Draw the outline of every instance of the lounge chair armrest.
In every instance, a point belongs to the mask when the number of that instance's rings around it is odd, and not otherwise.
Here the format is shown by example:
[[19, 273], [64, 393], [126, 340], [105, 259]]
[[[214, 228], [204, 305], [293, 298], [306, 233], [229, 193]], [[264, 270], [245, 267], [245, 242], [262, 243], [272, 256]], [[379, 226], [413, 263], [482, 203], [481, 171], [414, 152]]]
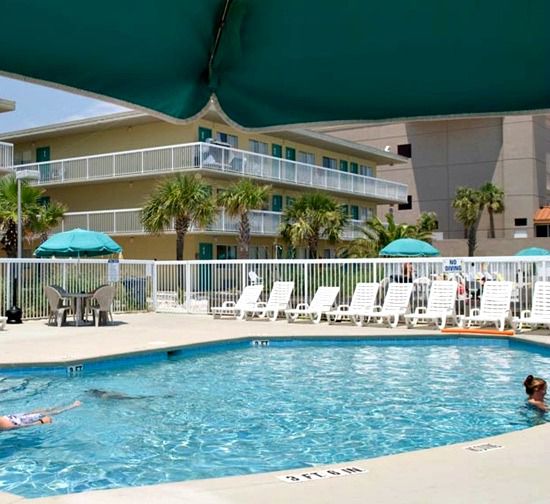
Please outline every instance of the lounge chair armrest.
[[480, 313], [480, 309], [478, 308], [473, 308], [470, 312], [470, 316], [478, 316]]
[[520, 314], [520, 318], [525, 318], [530, 317], [531, 313], [531, 310], [527, 310], [529, 309], [525, 310], [522, 310]]

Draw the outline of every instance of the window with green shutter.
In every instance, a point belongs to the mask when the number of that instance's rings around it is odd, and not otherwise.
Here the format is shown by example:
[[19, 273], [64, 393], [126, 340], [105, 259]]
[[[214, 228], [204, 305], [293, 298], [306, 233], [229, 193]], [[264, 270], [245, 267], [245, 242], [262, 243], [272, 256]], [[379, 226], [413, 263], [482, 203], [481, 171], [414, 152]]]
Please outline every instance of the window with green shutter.
[[348, 172], [348, 161], [344, 160], [340, 160], [340, 171], [347, 172]]
[[282, 146], [277, 144], [272, 144], [272, 156], [278, 158], [282, 158]]
[[206, 142], [208, 138], [209, 139], [213, 138], [211, 129], [202, 127], [198, 127], [198, 141], [201, 142]]
[[341, 205], [342, 210], [345, 215], [348, 216], [349, 214], [349, 206], [347, 205]]
[[354, 205], [352, 206], [351, 207], [351, 219], [355, 220], [359, 220], [359, 207]]
[[296, 151], [295, 149], [290, 147], [286, 147], [285, 152], [285, 159], [293, 161], [297, 160], [296, 159]]
[[356, 174], [358, 174], [359, 170], [358, 163], [352, 162], [350, 164], [350, 172]]
[[280, 212], [282, 211], [283, 201], [283, 197], [280, 195], [273, 195], [272, 198], [272, 211], [276, 212]]

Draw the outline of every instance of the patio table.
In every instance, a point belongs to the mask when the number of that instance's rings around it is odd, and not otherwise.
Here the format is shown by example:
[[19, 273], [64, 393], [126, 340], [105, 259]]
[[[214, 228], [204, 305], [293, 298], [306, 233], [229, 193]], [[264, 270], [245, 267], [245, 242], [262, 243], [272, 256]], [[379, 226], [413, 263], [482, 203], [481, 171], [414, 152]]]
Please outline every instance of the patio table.
[[73, 306], [75, 307], [75, 325], [79, 326], [84, 322], [84, 318], [83, 307], [84, 309], [86, 299], [92, 298], [93, 294], [91, 293], [66, 293], [65, 297], [74, 300]]

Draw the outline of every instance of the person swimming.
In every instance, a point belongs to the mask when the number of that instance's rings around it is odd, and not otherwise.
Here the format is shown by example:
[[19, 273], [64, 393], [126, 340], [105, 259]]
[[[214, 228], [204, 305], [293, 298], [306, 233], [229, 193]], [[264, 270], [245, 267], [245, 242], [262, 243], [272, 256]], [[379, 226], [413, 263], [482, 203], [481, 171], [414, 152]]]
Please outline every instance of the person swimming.
[[545, 397], [547, 390], [547, 384], [545, 380], [541, 378], [528, 375], [523, 384], [524, 384], [526, 393], [528, 396], [527, 402], [531, 405], [543, 411], [548, 411], [549, 409], [545, 402]]
[[10, 430], [46, 424], [51, 424], [53, 421], [52, 416], [56, 415], [75, 408], [81, 406], [81, 401], [76, 401], [69, 405], [66, 406], [35, 410], [27, 413], [16, 413], [3, 416], [0, 416], [0, 431], [5, 430]]
[[[138, 396], [129, 395], [120, 392], [103, 390], [99, 389], [89, 389], [85, 392], [95, 398], [107, 400], [113, 399], [114, 400], [131, 400], [150, 399], [155, 398], [158, 396], [142, 395], [136, 395]], [[163, 398], [173, 397], [174, 396], [168, 395], [164, 395]]]

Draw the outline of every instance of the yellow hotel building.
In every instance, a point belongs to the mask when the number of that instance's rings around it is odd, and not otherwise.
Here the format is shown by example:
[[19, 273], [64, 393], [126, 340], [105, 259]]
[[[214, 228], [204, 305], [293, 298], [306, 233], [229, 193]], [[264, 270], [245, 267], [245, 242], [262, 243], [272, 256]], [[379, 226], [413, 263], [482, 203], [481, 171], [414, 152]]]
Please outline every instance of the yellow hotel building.
[[[392, 153], [304, 129], [284, 130], [269, 134], [245, 133], [226, 124], [215, 111], [211, 111], [203, 118], [187, 125], [174, 125], [142, 113], [128, 112], [2, 134], [0, 142], [13, 145], [13, 165], [3, 172], [22, 168], [38, 170], [40, 177], [37, 184], [46, 190], [45, 197], [65, 203], [68, 210], [58, 231], [79, 227], [108, 233], [122, 246], [127, 259], [175, 259], [175, 233], [170, 229], [158, 236], [144, 233], [139, 211], [158, 182], [176, 172], [200, 173], [211, 187], [214, 195], [243, 176], [271, 186], [269, 201], [262, 210], [252, 212], [252, 236], [250, 256], [255, 259], [287, 257], [288, 253], [281, 242], [278, 232], [282, 211], [305, 191], [321, 191], [329, 193], [341, 203], [351, 219], [342, 239], [349, 240], [355, 236], [354, 226], [376, 213], [376, 205], [407, 202], [407, 185], [376, 178], [377, 166], [404, 163], [407, 159]], [[238, 224], [221, 209], [218, 218], [206, 229], [192, 229], [184, 240], [184, 259], [230, 259], [236, 257]], [[335, 256], [335, 247], [323, 242], [321, 247], [324, 257]], [[303, 258], [305, 251], [299, 250], [297, 256]]]

